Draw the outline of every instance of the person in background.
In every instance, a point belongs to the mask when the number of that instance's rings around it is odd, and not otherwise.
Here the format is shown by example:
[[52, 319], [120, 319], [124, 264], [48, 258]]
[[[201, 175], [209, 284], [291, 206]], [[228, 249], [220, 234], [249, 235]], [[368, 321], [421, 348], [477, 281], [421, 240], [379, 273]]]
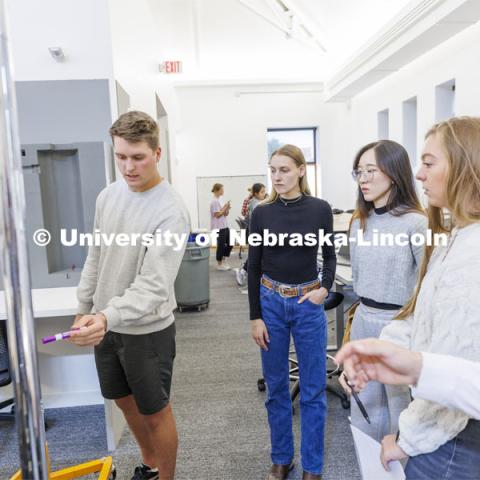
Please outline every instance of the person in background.
[[269, 164], [273, 190], [268, 199], [253, 210], [250, 223], [251, 233], [262, 236], [266, 229], [279, 238], [279, 234], [309, 236], [317, 240], [311, 244], [275, 246], [263, 245], [249, 247], [248, 288], [252, 337], [260, 348], [263, 372], [268, 394], [266, 404], [270, 429], [272, 466], [267, 476], [268, 480], [284, 480], [293, 467], [294, 443], [292, 428], [292, 405], [289, 389], [289, 352], [291, 335], [294, 341], [301, 377], [300, 409], [301, 413], [301, 452], [304, 480], [320, 480], [323, 468], [324, 446], [324, 433], [327, 409], [326, 400], [326, 368], [327, 322], [323, 304], [334, 281], [336, 264], [335, 247], [324, 242], [321, 246], [324, 265], [320, 282], [318, 278], [317, 263], [320, 231], [327, 235], [333, 233], [333, 217], [331, 209], [326, 201], [311, 196], [306, 175], [306, 163], [302, 150], [292, 145], [285, 145], [272, 154]]
[[[246, 237], [248, 239], [250, 229], [250, 225], [249, 225], [252, 213], [256, 206], [260, 204], [265, 198], [266, 194], [265, 186], [260, 183], [255, 183], [250, 190], [252, 195], [247, 207], [247, 214], [244, 216], [247, 222]], [[235, 270], [237, 283], [240, 287], [246, 284], [247, 278], [248, 262], [248, 258], [241, 267]]]
[[431, 401], [449, 408], [461, 410], [470, 417], [480, 420], [480, 363], [449, 355], [436, 354], [424, 352], [413, 352], [389, 342], [370, 338], [347, 343], [340, 349], [335, 358], [338, 364], [343, 363], [343, 368], [356, 391], [361, 391], [369, 381], [377, 381], [385, 384], [396, 385], [411, 385], [413, 397]]
[[252, 192], [251, 188], [248, 188], [248, 192], [249, 192], [248, 196], [243, 200], [241, 210], [241, 216], [244, 217], [245, 220], [248, 215], [248, 205], [252, 197]]
[[247, 217], [249, 227], [250, 226], [250, 222], [253, 211], [259, 204], [265, 200], [266, 195], [266, 191], [265, 186], [261, 183], [255, 183], [252, 187], [252, 197], [248, 205], [248, 213]]
[[[423, 247], [414, 245], [410, 240], [411, 236], [418, 233], [425, 235], [427, 220], [417, 196], [409, 157], [403, 146], [391, 140], [382, 140], [364, 145], [354, 159], [352, 174], [358, 185], [357, 208], [353, 213], [349, 238], [357, 238], [361, 231], [365, 240], [372, 242], [374, 233], [382, 234], [407, 235], [408, 239], [404, 245], [359, 245], [358, 241], [350, 242], [350, 251], [353, 279], [353, 290], [361, 298], [351, 325], [351, 340], [369, 337], [378, 337], [383, 327], [390, 323], [400, 309], [412, 295], [423, 253]], [[351, 421], [353, 425], [380, 442], [385, 435], [397, 431], [400, 412], [409, 404], [411, 398], [407, 387], [400, 386], [387, 387], [377, 382], [370, 382], [359, 396], [369, 415], [371, 423], [366, 422], [356, 402], [351, 402]], [[340, 382], [347, 393], [351, 393], [342, 373]]]
[[232, 248], [230, 244], [230, 235], [227, 218], [231, 208], [230, 201], [224, 202], [223, 197], [224, 193], [224, 189], [223, 185], [219, 183], [215, 183], [212, 188], [213, 198], [210, 205], [211, 223], [211, 230], [218, 230], [216, 257], [217, 263], [217, 270], [229, 270], [231, 269], [226, 260], [230, 255]]
[[[421, 158], [422, 163], [417, 175], [428, 199], [429, 228], [434, 236], [439, 233], [448, 233], [448, 244], [426, 245], [418, 283], [413, 296], [394, 321], [383, 330], [380, 339], [388, 340], [414, 351], [452, 355], [476, 362], [480, 361], [480, 129], [480, 117], [458, 117], [436, 124], [427, 132]], [[468, 414], [421, 398], [415, 398], [400, 415], [398, 435], [387, 435], [382, 442], [382, 459], [385, 466], [391, 461], [409, 457], [405, 471], [408, 480], [425, 480], [435, 478], [448, 478], [459, 480], [480, 478], [480, 422], [470, 418]], [[445, 209], [451, 214], [451, 223], [447, 226], [444, 215]], [[445, 382], [443, 375], [438, 381]]]

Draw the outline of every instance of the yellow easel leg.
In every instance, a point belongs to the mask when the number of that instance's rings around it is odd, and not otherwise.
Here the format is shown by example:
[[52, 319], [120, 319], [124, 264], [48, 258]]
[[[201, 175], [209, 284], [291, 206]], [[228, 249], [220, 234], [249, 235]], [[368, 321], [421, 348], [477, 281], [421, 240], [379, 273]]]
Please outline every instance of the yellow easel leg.
[[[48, 467], [48, 480], [67, 480], [79, 478], [92, 473], [99, 472], [98, 480], [109, 480], [113, 474], [112, 470], [113, 466], [111, 456], [106, 457], [63, 469], [55, 472], [51, 472], [51, 464], [48, 449], [48, 445], [46, 445], [46, 452]], [[10, 480], [22, 480], [21, 469], [12, 476]]]

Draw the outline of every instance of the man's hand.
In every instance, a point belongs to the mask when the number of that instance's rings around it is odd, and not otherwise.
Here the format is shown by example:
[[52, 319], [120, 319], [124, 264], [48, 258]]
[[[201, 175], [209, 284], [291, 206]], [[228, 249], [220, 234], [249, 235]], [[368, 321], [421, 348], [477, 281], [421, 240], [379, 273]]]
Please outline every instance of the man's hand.
[[102, 340], [105, 334], [107, 326], [107, 318], [101, 313], [93, 315], [77, 315], [73, 324], [72, 327], [78, 329], [71, 332], [71, 336], [68, 341], [80, 346], [94, 346], [99, 344]]
[[351, 384], [355, 384], [355, 389], [362, 389], [368, 381], [374, 380], [391, 385], [416, 384], [420, 375], [422, 366], [422, 358], [421, 353], [409, 351], [392, 343], [371, 338], [347, 343], [336, 355], [336, 362], [344, 364], [344, 370]]
[[386, 471], [390, 471], [390, 468], [388, 464], [391, 461], [397, 460], [401, 460], [408, 457], [408, 456], [398, 445], [395, 440], [396, 434], [392, 434], [384, 437], [381, 443], [382, 447], [380, 457], [381, 462], [383, 466]]
[[270, 341], [267, 329], [262, 319], [251, 320], [251, 333], [252, 337], [258, 346], [260, 346], [263, 350], [268, 351], [268, 347], [267, 345]]
[[326, 288], [322, 287], [321, 288], [313, 290], [307, 293], [301, 297], [298, 301], [299, 304], [303, 303], [307, 299], [311, 302], [317, 305], [323, 304], [328, 295], [328, 291]]

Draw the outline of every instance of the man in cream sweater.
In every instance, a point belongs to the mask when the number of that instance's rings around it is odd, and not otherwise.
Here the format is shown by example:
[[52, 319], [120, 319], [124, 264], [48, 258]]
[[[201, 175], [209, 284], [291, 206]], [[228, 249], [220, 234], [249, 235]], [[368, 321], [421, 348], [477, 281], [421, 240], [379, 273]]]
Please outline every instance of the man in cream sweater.
[[[121, 116], [110, 128], [117, 166], [123, 178], [104, 189], [96, 199], [95, 230], [123, 241], [90, 247], [77, 291], [79, 307], [73, 327], [81, 327], [71, 338], [71, 342], [80, 345], [95, 345], [95, 358], [102, 393], [105, 398], [113, 399], [122, 411], [141, 449], [143, 463], [136, 468], [131, 480], [174, 479], [178, 439], [174, 417], [169, 401], [173, 362], [175, 355], [175, 328], [173, 312], [176, 306], [173, 286], [183, 255], [189, 231], [189, 216], [181, 198], [159, 174], [157, 167], [160, 155], [158, 126], [154, 120], [142, 112], [130, 112]], [[176, 241], [166, 241], [173, 236]]]

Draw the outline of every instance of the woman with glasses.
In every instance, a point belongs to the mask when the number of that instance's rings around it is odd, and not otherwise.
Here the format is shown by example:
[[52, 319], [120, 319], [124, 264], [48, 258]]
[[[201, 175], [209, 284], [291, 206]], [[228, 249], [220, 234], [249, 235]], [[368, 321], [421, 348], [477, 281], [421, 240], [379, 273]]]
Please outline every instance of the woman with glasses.
[[319, 231], [323, 230], [325, 235], [333, 233], [333, 217], [331, 209], [327, 202], [311, 196], [306, 177], [306, 164], [302, 150], [292, 145], [285, 145], [272, 154], [269, 165], [273, 189], [268, 199], [253, 210], [250, 225], [250, 238], [255, 234], [263, 236], [266, 229], [278, 239], [284, 238], [284, 245], [262, 242], [256, 247], [250, 240], [248, 274], [248, 287], [252, 336], [261, 350], [263, 373], [268, 391], [266, 405], [271, 436], [271, 454], [272, 464], [267, 480], [284, 480], [293, 466], [294, 446], [292, 427], [292, 406], [289, 389], [289, 358], [290, 337], [293, 336], [301, 377], [300, 409], [301, 413], [301, 451], [304, 480], [319, 480], [323, 469], [324, 431], [326, 416], [326, 366], [327, 322], [323, 304], [334, 281], [336, 259], [334, 245], [321, 245], [324, 264], [321, 283], [318, 279], [317, 262]]
[[[351, 339], [356, 340], [371, 337], [378, 338], [383, 328], [390, 323], [403, 305], [407, 303], [413, 292], [417, 277], [418, 268], [422, 260], [423, 246], [412, 243], [411, 236], [419, 232], [425, 237], [427, 220], [416, 194], [413, 174], [407, 152], [400, 144], [385, 139], [365, 145], [354, 158], [352, 174], [358, 185], [357, 207], [352, 217], [350, 237], [358, 240], [349, 242], [353, 279], [353, 287], [360, 300], [352, 322]], [[407, 387], [385, 386], [378, 382], [370, 382], [359, 396], [368, 413], [371, 423], [367, 423], [355, 402], [351, 402], [351, 420], [352, 424], [378, 441], [388, 434], [397, 430], [399, 413], [408, 405], [410, 398]], [[384, 234], [389, 234], [393, 240], [382, 244], [375, 244], [375, 235], [378, 239]], [[339, 380], [346, 392], [351, 393], [342, 374]], [[397, 238], [403, 241], [397, 243]]]

